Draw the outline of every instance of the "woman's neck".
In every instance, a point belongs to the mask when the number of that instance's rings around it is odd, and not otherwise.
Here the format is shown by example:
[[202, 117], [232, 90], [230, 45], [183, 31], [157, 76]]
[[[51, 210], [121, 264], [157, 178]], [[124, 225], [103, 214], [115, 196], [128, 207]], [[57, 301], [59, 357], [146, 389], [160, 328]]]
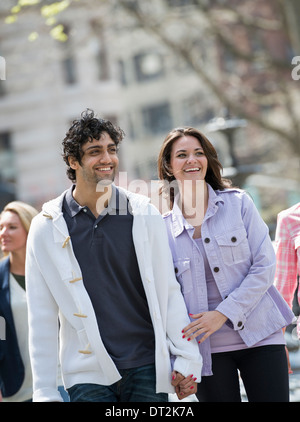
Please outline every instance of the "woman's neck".
[[188, 222], [195, 227], [201, 226], [208, 206], [208, 188], [206, 182], [203, 180], [192, 181], [184, 181], [180, 186], [180, 195], [182, 210], [183, 215]]
[[9, 257], [10, 261], [10, 272], [14, 274], [21, 275], [25, 275], [25, 250], [21, 249], [23, 250], [12, 252], [11, 251]]

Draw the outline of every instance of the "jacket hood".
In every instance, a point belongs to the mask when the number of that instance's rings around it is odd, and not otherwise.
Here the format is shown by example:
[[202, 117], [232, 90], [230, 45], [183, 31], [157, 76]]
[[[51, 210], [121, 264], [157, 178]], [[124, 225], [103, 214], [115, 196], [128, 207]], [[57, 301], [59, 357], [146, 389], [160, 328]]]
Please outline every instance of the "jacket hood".
[[[126, 190], [126, 189], [119, 187], [116, 188], [124, 193], [127, 197], [131, 206], [133, 215], [134, 214], [144, 213], [147, 209], [149, 203], [151, 199], [143, 195], [134, 193]], [[61, 195], [56, 198], [45, 203], [42, 207], [42, 213], [50, 218], [54, 219], [57, 217], [61, 216], [62, 212], [62, 206], [65, 195], [67, 191], [66, 189]]]
[[47, 216], [52, 217], [53, 219], [59, 215], [62, 214], [62, 208], [63, 200], [67, 191], [66, 189], [59, 197], [58, 197], [47, 202], [43, 204], [42, 209], [42, 213]]

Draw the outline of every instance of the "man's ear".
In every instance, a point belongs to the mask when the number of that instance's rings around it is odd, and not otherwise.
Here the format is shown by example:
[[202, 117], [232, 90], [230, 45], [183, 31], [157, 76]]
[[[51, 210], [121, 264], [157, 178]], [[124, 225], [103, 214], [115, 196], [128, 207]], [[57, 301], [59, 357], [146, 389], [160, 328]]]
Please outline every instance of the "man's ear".
[[71, 156], [69, 157], [68, 158], [69, 165], [73, 170], [77, 170], [79, 166], [79, 164], [75, 157]]

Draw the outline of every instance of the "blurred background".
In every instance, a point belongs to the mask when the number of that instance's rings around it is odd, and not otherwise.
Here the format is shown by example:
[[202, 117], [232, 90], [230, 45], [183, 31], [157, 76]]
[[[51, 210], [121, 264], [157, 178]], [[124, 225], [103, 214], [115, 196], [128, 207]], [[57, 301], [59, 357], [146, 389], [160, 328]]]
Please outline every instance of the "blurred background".
[[42, 203], [56, 196], [69, 186], [61, 153], [61, 142], [72, 121], [86, 108], [91, 108], [101, 117], [109, 119], [123, 128], [126, 136], [120, 151], [120, 170], [127, 172], [128, 181], [139, 179], [148, 181], [157, 179], [156, 161], [159, 149], [168, 131], [175, 127], [189, 125], [201, 129], [216, 147], [226, 176], [233, 179], [234, 184], [246, 189], [252, 196], [273, 237], [278, 212], [300, 201], [300, 6], [299, 0], [62, 0], [3, 0], [0, 4], [0, 165], [0, 208], [13, 198], [26, 201], [40, 209]]

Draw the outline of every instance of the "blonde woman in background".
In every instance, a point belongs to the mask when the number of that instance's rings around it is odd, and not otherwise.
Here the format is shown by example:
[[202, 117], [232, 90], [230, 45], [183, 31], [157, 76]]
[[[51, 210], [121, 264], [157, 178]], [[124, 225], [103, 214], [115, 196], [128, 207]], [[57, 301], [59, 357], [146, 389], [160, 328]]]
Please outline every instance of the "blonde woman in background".
[[[32, 401], [32, 374], [28, 346], [28, 324], [27, 301], [25, 287], [25, 262], [27, 237], [32, 220], [39, 212], [30, 205], [20, 201], [14, 201], [7, 204], [0, 215], [0, 245], [4, 257], [0, 262], [0, 315], [5, 321], [5, 340], [0, 341], [0, 401], [7, 402], [15, 402]], [[62, 396], [64, 401], [69, 401], [68, 395], [61, 385], [59, 367], [57, 381], [59, 385], [58, 389]], [[3, 333], [0, 333], [1, 339]]]
[[0, 216], [0, 239], [1, 249], [4, 256], [0, 263], [0, 316], [4, 318], [5, 322], [5, 340], [0, 342], [0, 388], [3, 398], [3, 402], [12, 402], [27, 401], [31, 400], [32, 394], [32, 383], [31, 370], [29, 358], [28, 345], [27, 306], [25, 287], [25, 266], [26, 244], [29, 228], [33, 217], [37, 214], [37, 210], [28, 204], [19, 201], [15, 201], [6, 205]]

